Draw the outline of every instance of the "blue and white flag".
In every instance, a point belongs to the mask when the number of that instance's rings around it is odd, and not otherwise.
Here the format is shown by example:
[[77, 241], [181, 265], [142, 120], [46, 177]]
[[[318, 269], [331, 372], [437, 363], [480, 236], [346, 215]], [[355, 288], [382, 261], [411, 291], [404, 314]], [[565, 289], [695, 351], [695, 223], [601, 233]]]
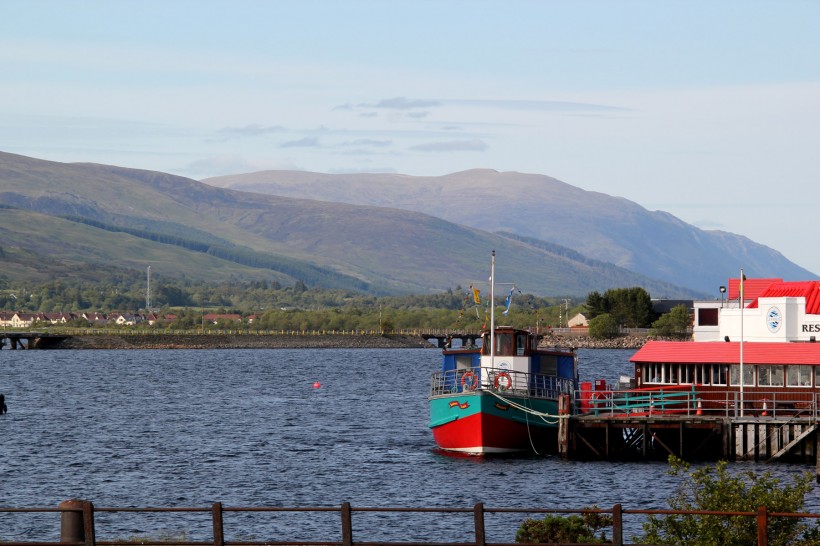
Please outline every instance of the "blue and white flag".
[[506, 308], [503, 312], [502, 314], [506, 316], [509, 312], [511, 304], [512, 296], [515, 289], [515, 287], [511, 288], [509, 293], [505, 300], [505, 304]]

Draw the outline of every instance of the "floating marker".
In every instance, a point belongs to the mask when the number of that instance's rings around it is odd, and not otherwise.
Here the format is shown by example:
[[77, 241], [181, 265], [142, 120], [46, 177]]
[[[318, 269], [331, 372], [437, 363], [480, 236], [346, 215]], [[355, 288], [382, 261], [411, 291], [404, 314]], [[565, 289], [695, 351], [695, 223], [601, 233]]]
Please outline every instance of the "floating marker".
[[321, 387], [321, 383], [317, 381], [313, 383], [313, 388], [316, 389], [320, 388]]

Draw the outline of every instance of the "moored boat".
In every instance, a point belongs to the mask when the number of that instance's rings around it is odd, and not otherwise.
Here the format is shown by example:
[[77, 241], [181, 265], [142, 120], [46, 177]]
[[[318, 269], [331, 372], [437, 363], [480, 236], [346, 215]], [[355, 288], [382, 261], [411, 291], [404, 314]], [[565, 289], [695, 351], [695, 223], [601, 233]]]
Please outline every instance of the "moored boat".
[[539, 335], [534, 331], [494, 325], [494, 252], [490, 281], [490, 301], [491, 315], [490, 328], [483, 332], [477, 345], [443, 349], [441, 370], [432, 375], [430, 398], [430, 427], [437, 445], [442, 449], [472, 454], [527, 452], [545, 453], [556, 450], [559, 420], [569, 417], [573, 393], [578, 389], [577, 359], [573, 349], [539, 348]]

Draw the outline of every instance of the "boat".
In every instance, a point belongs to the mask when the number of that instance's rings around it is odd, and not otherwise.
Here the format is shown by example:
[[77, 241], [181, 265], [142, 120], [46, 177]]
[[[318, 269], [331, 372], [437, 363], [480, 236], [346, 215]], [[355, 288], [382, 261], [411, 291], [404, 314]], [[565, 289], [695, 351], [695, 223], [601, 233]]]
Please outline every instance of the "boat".
[[573, 349], [539, 348], [540, 335], [535, 331], [495, 325], [494, 285], [495, 254], [493, 250], [490, 280], [490, 328], [483, 331], [474, 343], [466, 343], [459, 347], [445, 346], [442, 352], [441, 369], [432, 375], [430, 397], [430, 427], [436, 443], [441, 450], [477, 455], [531, 452], [542, 454], [556, 452], [559, 420], [568, 418], [572, 405], [572, 397], [578, 387], [577, 357]]
[[729, 300], [694, 302], [693, 337], [691, 341], [649, 341], [630, 358], [634, 368], [634, 385], [638, 391], [661, 393], [681, 389], [691, 392], [689, 397], [681, 399], [679, 409], [693, 410], [699, 414], [735, 417], [817, 416], [820, 393], [820, 344], [815, 342], [820, 329], [820, 281], [785, 282], [781, 279], [746, 279], [742, 273], [738, 279], [729, 279]]

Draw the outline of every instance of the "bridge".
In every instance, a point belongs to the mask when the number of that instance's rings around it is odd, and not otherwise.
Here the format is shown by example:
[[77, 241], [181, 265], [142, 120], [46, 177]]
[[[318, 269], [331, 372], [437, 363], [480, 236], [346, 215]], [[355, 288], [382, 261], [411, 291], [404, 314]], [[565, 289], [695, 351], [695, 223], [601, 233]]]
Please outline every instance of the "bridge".
[[69, 337], [68, 335], [45, 332], [35, 332], [31, 331], [25, 332], [9, 332], [5, 331], [0, 334], [0, 349], [4, 349], [7, 344], [10, 350], [24, 349], [46, 349], [57, 345], [66, 338]]

